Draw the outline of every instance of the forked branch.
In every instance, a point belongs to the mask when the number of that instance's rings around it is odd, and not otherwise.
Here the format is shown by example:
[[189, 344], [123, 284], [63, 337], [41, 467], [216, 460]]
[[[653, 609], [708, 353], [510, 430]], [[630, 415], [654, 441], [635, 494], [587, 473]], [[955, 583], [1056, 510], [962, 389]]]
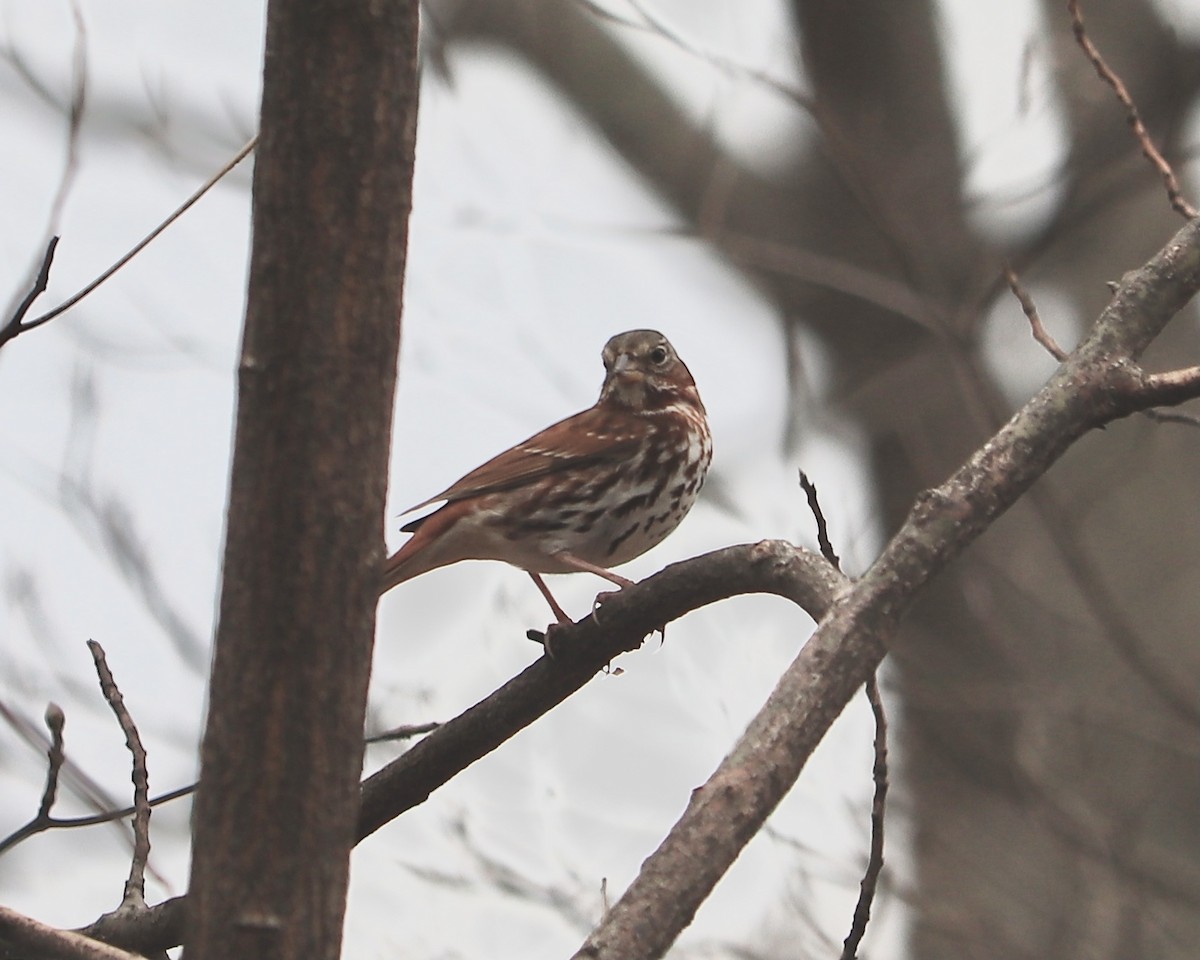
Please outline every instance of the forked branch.
[[927, 584], [1029, 489], [1075, 441], [1094, 428], [1154, 405], [1163, 392], [1146, 383], [1137, 363], [1145, 349], [1200, 288], [1200, 220], [1192, 220], [1146, 266], [1127, 275], [1083, 344], [1063, 362], [1050, 381], [944, 484], [923, 494], [875, 564], [842, 596], [780, 680], [770, 698], [708, 782], [694, 792], [687, 809], [625, 893], [574, 955], [581, 960], [647, 960], [663, 956], [746, 844], [793, 785], [814, 749], [856, 690], [871, 676], [886, 653], [900, 619]]

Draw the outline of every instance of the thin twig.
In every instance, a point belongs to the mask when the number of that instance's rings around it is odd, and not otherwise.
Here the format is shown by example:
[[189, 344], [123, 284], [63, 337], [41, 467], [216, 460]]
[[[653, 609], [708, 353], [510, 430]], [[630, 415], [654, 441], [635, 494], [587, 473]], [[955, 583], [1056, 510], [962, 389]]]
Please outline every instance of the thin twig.
[[127, 746], [133, 758], [134, 812], [133, 828], [134, 836], [134, 852], [122, 902], [121, 909], [145, 909], [144, 880], [146, 863], [150, 854], [149, 821], [151, 810], [149, 801], [146, 753], [136, 726], [127, 708], [106, 661], [104, 650], [98, 642], [89, 639], [87, 643], [93, 657], [103, 695], [113, 711], [125, 735]]
[[[871, 840], [868, 861], [860, 887], [860, 893], [853, 915], [851, 928], [844, 941], [841, 960], [854, 960], [870, 919], [871, 909], [883, 864], [884, 842], [884, 818], [888, 785], [888, 773], [887, 720], [878, 686], [877, 673], [873, 673], [865, 682], [864, 688], [873, 713], [875, 723], [873, 776], [874, 792], [871, 813]], [[833, 548], [828, 533], [827, 523], [820, 505], [816, 488], [802, 469], [799, 473], [801, 487], [805, 491], [810, 509], [816, 521], [821, 554], [835, 567], [840, 570], [840, 561]]]
[[50, 702], [45, 712], [44, 718], [52, 738], [47, 751], [47, 770], [45, 786], [37, 813], [30, 821], [0, 841], [0, 855], [29, 837], [47, 829], [54, 819], [49, 816], [56, 799], [60, 772], [65, 761], [63, 730], [65, 723], [65, 716], [61, 708]]
[[215, 174], [174, 211], [105, 271], [66, 301], [45, 314], [23, 324], [22, 332], [35, 328], [57, 317], [80, 302], [127, 264], [200, 199], [252, 151], [257, 143], [257, 135], [249, 141]]
[[1184, 197], [1178, 180], [1172, 168], [1152, 141], [1138, 110], [1121, 78], [1108, 66], [1086, 32], [1079, 0], [1067, 0], [1067, 7], [1071, 17], [1073, 31], [1076, 41], [1102, 80], [1111, 87], [1127, 112], [1127, 120], [1137, 139], [1143, 154], [1158, 171], [1163, 181], [1172, 208], [1189, 220], [1197, 215], [1197, 210]]
[[48, 819], [50, 811], [56, 799], [59, 772], [65, 760], [63, 732], [65, 721], [65, 715], [61, 707], [51, 702], [47, 707], [44, 717], [46, 725], [51, 734], [52, 742], [47, 752], [48, 764], [46, 783], [42, 799], [38, 809], [37, 820]]
[[[60, 751], [62, 759], [59, 763], [60, 770], [48, 772], [48, 780], [39, 814], [0, 842], [0, 855], [33, 836], [50, 830], [75, 828], [116, 821], [135, 814], [135, 808], [131, 806], [118, 809], [100, 809], [99, 813], [69, 818], [50, 817], [46, 799], [52, 792], [55, 796], [64, 771], [71, 776], [71, 763], [65, 758], [65, 752]], [[82, 782], [76, 789], [84, 794], [89, 803], [100, 806], [103, 799], [95, 785], [90, 782], [83, 771], [75, 769], [74, 777]], [[197, 785], [191, 784], [168, 792], [150, 800], [150, 806], [154, 807], [194, 793]], [[17, 724], [19, 719], [0, 704], [0, 712], [10, 723]], [[47, 711], [47, 725], [51, 723], [51, 711], [58, 709], [52, 704]], [[28, 739], [28, 733], [22, 726], [16, 725], [17, 732]], [[54, 743], [45, 746], [53, 761]], [[50, 781], [52, 776], [54, 784], [52, 789]]]
[[916, 292], [910, 285], [841, 258], [820, 253], [793, 245], [727, 230], [719, 237], [719, 245], [724, 253], [741, 264], [771, 274], [793, 278], [820, 288], [843, 293], [892, 312], [932, 332], [944, 329], [943, 317], [936, 304]]
[[[77, 764], [67, 755], [58, 776], [58, 793], [68, 788], [95, 810], [106, 810], [115, 806], [115, 802], [101, 786], [97, 783]], [[45, 754], [52, 745], [51, 738], [41, 732], [38, 725], [0, 699], [0, 719], [24, 742], [39, 754]], [[48, 825], [32, 831], [31, 835], [40, 832], [55, 821], [51, 817]], [[7, 850], [11, 845], [8, 840], [0, 843], [0, 849]], [[125, 831], [118, 826], [118, 830], [125, 838]]]
[[836, 569], [841, 571], [840, 560], [833, 548], [828, 535], [827, 523], [819, 503], [816, 487], [807, 476], [804, 471], [799, 470], [799, 482], [806, 495], [808, 504], [817, 524], [818, 545], [822, 554], [832, 565]]
[[888, 772], [887, 721], [877, 681], [877, 675], [873, 675], [866, 681], [865, 688], [875, 720], [873, 779], [874, 791], [871, 812], [871, 842], [867, 867], [860, 885], [860, 892], [853, 916], [851, 929], [844, 942], [841, 960], [852, 960], [857, 956], [857, 952], [868, 923], [880, 873], [883, 866], [884, 842], [884, 819], [889, 781]]
[[38, 271], [30, 288], [7, 323], [0, 330], [0, 348], [29, 328], [24, 323], [24, 318], [38, 297], [47, 290], [50, 269], [59, 240], [59, 236], [52, 236], [49, 240]]
[[[137, 806], [131, 806], [99, 812], [95, 814], [69, 818], [49, 817], [49, 807], [44, 806], [45, 815], [41, 814], [0, 843], [0, 854], [31, 836], [41, 832], [59, 829], [73, 829], [119, 820], [137, 813]], [[375, 744], [410, 738], [432, 732], [442, 725], [438, 721], [419, 724], [403, 725], [365, 738], [365, 744]], [[151, 808], [194, 794], [199, 783], [192, 783], [149, 799], [148, 804]], [[51, 789], [48, 781], [47, 792]]]
[[598, 19], [629, 29], [643, 32], [663, 39], [681, 51], [704, 62], [734, 78], [748, 80], [774, 92], [814, 116], [817, 112], [815, 100], [813, 96], [767, 72], [736, 61], [712, 50], [704, 49], [685, 38], [638, 0], [630, 0], [629, 6], [641, 17], [640, 21], [622, 16], [592, 0], [577, 0], [578, 4]]
[[[1144, 393], [1165, 406], [1169, 406], [1200, 398], [1200, 366], [1155, 373], [1143, 374], [1139, 388]], [[1190, 413], [1170, 412], [1154, 409], [1142, 410], [1142, 416], [1157, 422], [1168, 422], [1200, 427], [1200, 417]]]
[[1151, 409], [1144, 411], [1142, 415], [1150, 420], [1161, 423], [1175, 423], [1200, 428], [1200, 416], [1176, 411], [1164, 411]]
[[428, 722], [420, 724], [401, 725], [390, 730], [369, 736], [365, 740], [366, 745], [405, 739], [431, 732], [440, 726], [440, 722]]
[[1029, 322], [1034, 339], [1040, 344], [1060, 363], [1066, 360], [1068, 355], [1057, 343], [1044, 326], [1033, 300], [1022, 284], [1017, 274], [1009, 264], [1003, 266], [1003, 275], [1010, 289], [1019, 302], [1025, 315]]
[[87, 32], [79, 0], [71, 0], [70, 5], [75, 31], [75, 40], [72, 58], [72, 92], [68, 110], [68, 133], [63, 171], [51, 206], [49, 218], [49, 232], [56, 233], [62, 213], [75, 180], [79, 159], [79, 146], [87, 98]]
[[1172, 405], [1200, 397], [1200, 365], [1156, 373], [1147, 373], [1141, 379], [1139, 389], [1147, 396], [1160, 400], [1165, 405]]
[[[104, 811], [94, 814], [71, 818], [53, 818], [46, 824], [46, 829], [68, 829], [93, 825], [122, 819], [136, 813], [136, 806], [128, 806], [123, 808]], [[197, 782], [175, 789], [150, 799], [148, 804], [152, 808], [194, 794], [198, 786]]]

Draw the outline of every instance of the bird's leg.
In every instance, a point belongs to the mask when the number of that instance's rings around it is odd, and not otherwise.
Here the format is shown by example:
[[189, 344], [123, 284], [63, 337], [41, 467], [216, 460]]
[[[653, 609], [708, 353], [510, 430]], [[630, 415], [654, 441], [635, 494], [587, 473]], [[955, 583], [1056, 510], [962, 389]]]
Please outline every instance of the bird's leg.
[[[533, 571], [527, 571], [537, 587], [549, 604], [557, 619], [557, 623], [548, 625], [542, 636], [542, 643], [546, 656], [552, 659], [555, 657], [552, 637], [554, 632], [560, 625], [574, 623], [554, 598], [541, 576]], [[531, 632], [531, 639], [535, 638]]]
[[[554, 555], [557, 560], [582, 572], [589, 572], [601, 577], [623, 588], [635, 585], [633, 581], [607, 569], [591, 563], [568, 552], [563, 551]], [[596, 595], [593, 604], [593, 616], [595, 617], [600, 606], [609, 598], [615, 595], [616, 591], [602, 591]]]
[[573, 622], [554, 598], [544, 581], [539, 574], [531, 571], [527, 571], [537, 587], [549, 604], [559, 624], [568, 624]]
[[[554, 557], [564, 563], [570, 565], [583, 572], [589, 572], [599, 576], [623, 588], [633, 586], [635, 582], [598, 565], [592, 564], [567, 552], [558, 552]], [[599, 623], [599, 608], [609, 598], [616, 595], [616, 591], [602, 591], [596, 595], [593, 606], [593, 616]], [[665, 624], [657, 628], [665, 643]]]
[[634, 581], [619, 575], [607, 569], [591, 563], [568, 552], [563, 551], [554, 554], [555, 559], [582, 572], [589, 572], [608, 580], [621, 587], [628, 587], [633, 585]]

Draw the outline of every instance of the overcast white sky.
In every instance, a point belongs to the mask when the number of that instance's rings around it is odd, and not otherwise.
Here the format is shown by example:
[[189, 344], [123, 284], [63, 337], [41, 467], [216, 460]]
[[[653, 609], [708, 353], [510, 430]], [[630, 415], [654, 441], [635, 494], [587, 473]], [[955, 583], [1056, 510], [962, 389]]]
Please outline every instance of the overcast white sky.
[[[794, 479], [797, 462], [780, 458], [785, 365], [777, 321], [766, 304], [694, 239], [673, 235], [674, 219], [530, 70], [492, 53], [452, 58], [454, 85], [425, 77], [391, 496], [393, 516], [512, 442], [593, 402], [601, 381], [600, 346], [619, 330], [654, 326], [669, 335], [695, 375], [715, 426], [715, 477], [737, 516], [702, 502], [675, 536], [625, 570], [634, 578], [699, 550], [770, 536], [812, 542]], [[221, 541], [248, 236], [248, 163], [80, 308], [0, 350], [0, 695], [9, 707], [36, 721], [50, 699], [66, 708], [68, 754], [118, 798], [128, 796], [128, 756], [98, 694], [84, 640], [99, 639], [149, 743], [152, 789], [162, 791], [193, 780], [204, 701], [201, 661], [211, 632]], [[489, 859], [597, 916], [602, 878], [616, 897], [731, 744], [811, 628], [782, 601], [745, 598], [694, 614], [584, 692], [371, 840], [356, 854], [346, 956], [557, 956], [576, 948], [584, 932], [555, 911], [500, 894], [486, 878]], [[254, 132], [263, 9], [239, 0], [85, 1], [88, 97], [77, 175], [55, 231], [63, 235], [43, 310], [84, 285], [188, 195]], [[764, 930], [804, 937], [802, 913], [816, 916], [821, 934], [839, 942], [847, 927], [866, 845], [871, 726], [863, 703], [840, 721], [772, 823], [785, 842], [756, 839], [681, 942], [763, 944]], [[372, 702], [374, 727], [447, 718], [486, 694], [538, 654], [522, 635], [547, 615], [525, 575], [497, 564], [464, 564], [403, 585], [383, 603]], [[976, 0], [944, 0], [945, 29], [981, 222], [998, 233], [1028, 226], [1050, 199], [1042, 183], [1056, 162], [1057, 117], [1036, 47], [1027, 76], [1020, 67], [1028, 39], [1044, 30], [1032, 1], [1006, 0], [1004, 17], [982, 16]], [[20, 295], [43, 243], [63, 163], [64, 121], [7, 62], [0, 60], [0, 304]], [[128, 862], [114, 830], [39, 837], [0, 861], [0, 901], [54, 923], [79, 925], [116, 904]], [[783, 100], [654, 36], [622, 33], [728, 140], [769, 165], [773, 139], [805, 128]], [[652, 7], [699, 48], [801, 85], [779, 40], [777, 3], [674, 2]], [[850, 567], [864, 567], [877, 545], [845, 425], [824, 422], [803, 445], [799, 460], [818, 481]], [[59, 0], [0, 0], [0, 39], [60, 101], [68, 96], [74, 34], [69, 5]], [[44, 763], [8, 729], [0, 727], [0, 836], [34, 813]], [[97, 513], [136, 533], [177, 625], [172, 632], [110, 563]], [[157, 815], [154, 899], [186, 889], [186, 809]], [[576, 575], [553, 585], [567, 609], [583, 612], [601, 583]], [[894, 944], [904, 924], [895, 904], [883, 908], [870, 936]], [[1162, 0], [1182, 28], [1200, 30], [1200, 3]], [[903, 865], [903, 810], [895, 807], [889, 863]], [[820, 356], [803, 358], [819, 390]], [[621, 0], [604, 0], [609, 9], [637, 19]], [[81, 507], [73, 480], [93, 499]]]

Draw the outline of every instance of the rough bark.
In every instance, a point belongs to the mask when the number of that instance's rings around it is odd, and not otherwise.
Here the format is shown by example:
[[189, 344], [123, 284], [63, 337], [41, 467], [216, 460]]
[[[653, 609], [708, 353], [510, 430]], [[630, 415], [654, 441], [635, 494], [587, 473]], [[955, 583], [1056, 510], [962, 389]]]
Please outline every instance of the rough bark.
[[417, 3], [274, 0], [268, 10], [260, 139], [253, 190], [254, 228], [222, 593], [195, 826], [186, 947], [188, 958], [333, 958], [339, 955], [350, 849], [355, 839], [366, 692], [373, 638], [415, 130]]

